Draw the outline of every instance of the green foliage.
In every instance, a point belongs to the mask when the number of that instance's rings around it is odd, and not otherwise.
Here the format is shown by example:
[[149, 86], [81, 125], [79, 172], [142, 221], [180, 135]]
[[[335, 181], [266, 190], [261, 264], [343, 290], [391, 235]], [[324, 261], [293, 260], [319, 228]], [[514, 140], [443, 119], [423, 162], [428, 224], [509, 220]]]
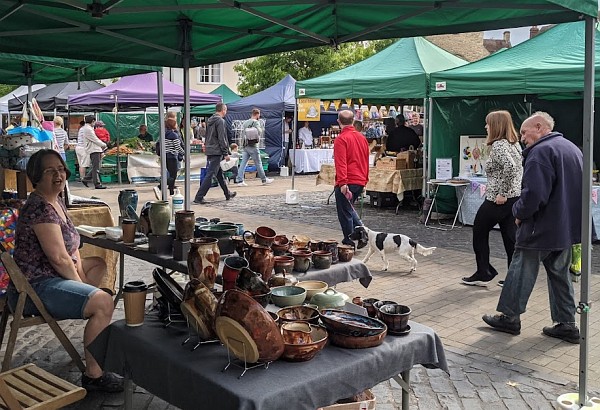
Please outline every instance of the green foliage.
[[0, 96], [3, 96], [7, 94], [17, 88], [19, 87], [15, 85], [12, 85], [0, 84]]
[[327, 46], [272, 54], [259, 57], [236, 65], [234, 69], [239, 75], [240, 79], [238, 90], [244, 97], [263, 90], [275, 84], [288, 74], [299, 81], [317, 77], [346, 67], [361, 61], [389, 46], [395, 39], [387, 39], [367, 42], [347, 43], [340, 45], [337, 49]]

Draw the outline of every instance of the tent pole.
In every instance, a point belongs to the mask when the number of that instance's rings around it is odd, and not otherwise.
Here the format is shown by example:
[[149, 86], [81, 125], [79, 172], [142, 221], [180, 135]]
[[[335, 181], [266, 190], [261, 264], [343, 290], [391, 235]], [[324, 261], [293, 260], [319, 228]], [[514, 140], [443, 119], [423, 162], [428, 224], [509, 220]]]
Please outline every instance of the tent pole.
[[580, 344], [579, 371], [579, 405], [587, 405], [587, 391], [589, 342], [588, 338], [589, 328], [589, 310], [590, 304], [589, 299], [591, 264], [591, 204], [593, 145], [594, 118], [593, 114], [594, 106], [594, 91], [595, 31], [596, 19], [586, 15], [585, 20], [585, 56], [584, 79], [583, 120], [583, 151], [584, 155], [583, 170], [582, 209], [582, 268], [579, 310], [581, 315], [580, 322], [581, 339]]
[[[297, 108], [297, 101], [298, 100], [294, 99], [294, 112], [293, 123], [290, 125], [294, 128], [289, 127], [292, 129], [291, 139], [292, 137], [292, 156], [291, 154], [292, 162], [291, 160], [292, 168], [292, 190], [296, 189], [295, 188], [295, 156], [296, 144], [297, 136], [296, 138]], [[284, 123], [285, 121], [285, 115], [284, 117]]]
[[191, 135], [189, 135], [190, 123], [190, 90], [189, 75], [191, 52], [191, 20], [183, 19], [179, 21], [183, 39], [182, 52], [183, 82], [184, 90], [184, 128], [183, 132], [184, 140], [185, 181], [184, 190], [184, 209], [191, 209], [191, 191], [190, 176], [191, 169], [190, 165]]
[[429, 170], [428, 165], [426, 162], [426, 158], [428, 157], [429, 148], [428, 133], [429, 127], [427, 123], [429, 116], [427, 112], [428, 108], [428, 99], [424, 97], [423, 102], [423, 110], [424, 114], [423, 125], [423, 150], [422, 148], [423, 156], [423, 173], [422, 192], [421, 196], [425, 196], [426, 189]]
[[162, 71], [157, 71], [157, 82], [158, 104], [159, 120], [158, 118], [159, 130], [160, 160], [161, 166], [160, 184], [162, 189], [161, 198], [163, 200], [167, 200], [166, 193], [167, 178], [166, 175], [166, 155], [165, 132], [164, 109], [163, 77]]
[[[427, 155], [426, 159], [427, 165], [427, 178], [431, 180], [432, 174], [432, 168], [433, 170], [431, 149], [432, 143], [432, 128], [431, 126], [432, 122], [433, 100], [430, 96], [428, 99], [427, 115], [424, 122], [426, 125], [425, 129], [427, 137]], [[428, 194], [429, 188], [425, 182], [425, 188]]]
[[120, 161], [120, 155], [119, 151], [120, 145], [120, 132], [118, 120], [118, 95], [115, 95], [115, 105], [117, 109], [115, 116], [115, 123], [117, 136], [117, 146], [116, 159], [117, 163], [118, 183], [122, 184], [121, 166]]

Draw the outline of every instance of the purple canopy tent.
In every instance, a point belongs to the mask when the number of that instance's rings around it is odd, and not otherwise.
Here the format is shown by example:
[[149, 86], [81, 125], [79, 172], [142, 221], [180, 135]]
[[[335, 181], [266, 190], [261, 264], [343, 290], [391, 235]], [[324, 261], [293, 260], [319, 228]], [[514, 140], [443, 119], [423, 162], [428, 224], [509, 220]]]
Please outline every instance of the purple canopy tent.
[[[113, 111], [117, 114], [121, 108], [136, 109], [168, 105], [184, 105], [184, 88], [162, 77], [162, 87], [158, 86], [157, 73], [146, 73], [123, 77], [118, 81], [98, 90], [83, 94], [69, 96], [68, 105], [70, 110]], [[189, 90], [189, 97], [190, 105], [202, 105], [215, 104], [221, 102], [221, 96]], [[189, 161], [189, 152], [186, 152], [185, 166], [186, 176], [186, 192], [189, 192], [189, 174], [190, 170]], [[117, 164], [118, 182], [121, 183], [121, 170], [119, 156], [117, 151]], [[161, 178], [163, 194], [163, 198], [166, 198], [166, 178]], [[118, 121], [115, 121], [117, 125], [117, 145], [121, 145], [118, 130]], [[160, 96], [164, 96], [164, 105], [159, 103]], [[166, 175], [163, 171], [161, 174]]]

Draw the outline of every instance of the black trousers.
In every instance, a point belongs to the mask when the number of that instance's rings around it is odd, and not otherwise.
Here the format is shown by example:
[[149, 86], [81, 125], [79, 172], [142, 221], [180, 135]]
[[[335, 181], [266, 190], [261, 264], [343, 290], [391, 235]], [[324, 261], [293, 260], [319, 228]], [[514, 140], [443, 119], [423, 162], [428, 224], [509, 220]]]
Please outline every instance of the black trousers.
[[497, 223], [499, 224], [505, 250], [507, 257], [507, 267], [511, 263], [515, 245], [517, 227], [515, 223], [515, 219], [512, 213], [512, 206], [518, 200], [518, 196], [514, 198], [508, 198], [506, 204], [498, 205], [486, 199], [482, 205], [481, 205], [476, 215], [473, 227], [473, 249], [475, 254], [477, 267], [477, 274], [482, 277], [496, 276], [498, 272], [490, 263], [489, 233]]
[[220, 155], [216, 156], [212, 155], [207, 157], [207, 171], [204, 179], [201, 184], [199, 189], [195, 196], [195, 200], [198, 201], [204, 198], [208, 191], [211, 187], [212, 181], [213, 176], [216, 176], [218, 182], [221, 187], [226, 198], [229, 198], [230, 194], [227, 184], [224, 179], [223, 172], [220, 166], [220, 161], [224, 158]]
[[[176, 180], [179, 169], [179, 162], [177, 158], [171, 157], [166, 157], [167, 180], [167, 186], [169, 190], [169, 195], [174, 195], [174, 191], [175, 185]], [[158, 187], [161, 188], [161, 184], [159, 183]]]

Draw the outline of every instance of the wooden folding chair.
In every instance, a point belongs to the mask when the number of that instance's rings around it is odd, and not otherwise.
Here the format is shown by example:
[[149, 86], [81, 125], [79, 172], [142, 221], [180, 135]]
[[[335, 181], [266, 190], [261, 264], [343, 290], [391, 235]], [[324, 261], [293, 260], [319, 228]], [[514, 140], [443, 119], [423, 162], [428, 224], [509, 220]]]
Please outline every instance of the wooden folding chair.
[[59, 409], [83, 399], [87, 392], [81, 387], [72, 384], [39, 368], [33, 364], [28, 364], [0, 374], [0, 409], [16, 410], [27, 409], [33, 409], [48, 410]]
[[[74, 361], [78, 368], [84, 373], [85, 367], [79, 354], [71, 342], [52, 316], [48, 313], [39, 297], [25, 277], [9, 253], [0, 251], [0, 258], [19, 295], [11, 324], [11, 328], [5, 354], [2, 364], [2, 371], [7, 371], [11, 366], [11, 362], [19, 329], [32, 326], [47, 323], [63, 346]], [[2, 342], [8, 321], [8, 316], [12, 313], [5, 298], [0, 321], [0, 343]], [[25, 317], [23, 315], [25, 303], [28, 296], [41, 314], [39, 316]]]

